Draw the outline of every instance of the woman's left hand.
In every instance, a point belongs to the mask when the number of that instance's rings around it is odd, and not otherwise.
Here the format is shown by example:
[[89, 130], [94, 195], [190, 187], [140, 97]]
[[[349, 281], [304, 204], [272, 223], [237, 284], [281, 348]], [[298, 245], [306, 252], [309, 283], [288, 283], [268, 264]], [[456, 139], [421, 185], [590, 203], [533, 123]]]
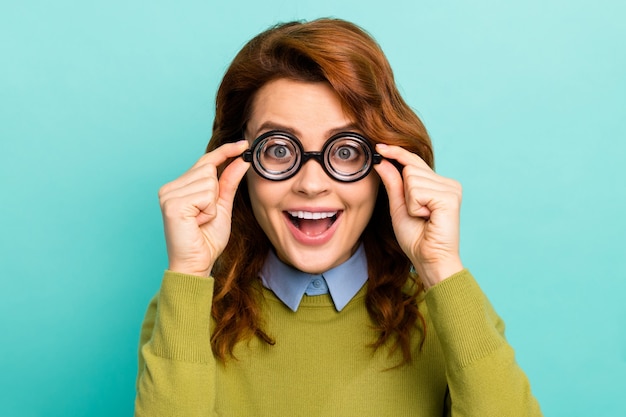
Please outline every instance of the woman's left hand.
[[404, 166], [402, 174], [389, 161], [384, 160], [374, 168], [381, 178], [389, 197], [390, 211], [395, 234], [400, 246], [409, 258], [426, 287], [430, 287], [463, 269], [459, 254], [459, 236], [460, 208], [462, 196], [462, 188], [458, 182], [438, 175], [417, 155], [397, 146], [377, 144], [376, 150], [385, 158], [395, 160]]

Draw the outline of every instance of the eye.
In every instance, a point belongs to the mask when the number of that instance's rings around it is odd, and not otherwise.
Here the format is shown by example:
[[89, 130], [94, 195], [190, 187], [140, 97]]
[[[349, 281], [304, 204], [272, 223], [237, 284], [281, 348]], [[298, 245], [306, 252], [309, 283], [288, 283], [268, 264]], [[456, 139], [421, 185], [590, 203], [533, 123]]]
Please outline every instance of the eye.
[[333, 157], [338, 158], [339, 161], [344, 162], [348, 162], [352, 160], [356, 159], [360, 157], [360, 149], [351, 145], [346, 144], [337, 148]]
[[283, 144], [274, 144], [266, 148], [265, 152], [266, 156], [272, 158], [277, 159], [281, 159], [290, 158], [292, 154], [290, 149], [287, 145]]
[[343, 140], [331, 147], [330, 158], [334, 163], [344, 165], [346, 164], [361, 163], [365, 157], [365, 152], [362, 145], [358, 142], [351, 140]]
[[260, 163], [270, 170], [283, 170], [286, 164], [292, 164], [295, 159], [296, 161], [298, 150], [296, 144], [288, 138], [280, 136], [272, 136], [267, 138], [261, 143], [258, 155], [259, 157]]

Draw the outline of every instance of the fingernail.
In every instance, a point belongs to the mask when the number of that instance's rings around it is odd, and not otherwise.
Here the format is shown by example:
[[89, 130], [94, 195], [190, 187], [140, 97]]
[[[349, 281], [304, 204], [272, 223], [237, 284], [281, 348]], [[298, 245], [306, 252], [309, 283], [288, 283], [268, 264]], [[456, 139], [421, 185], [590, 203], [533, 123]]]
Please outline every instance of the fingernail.
[[388, 147], [389, 146], [383, 143], [377, 143], [376, 146], [376, 148], [381, 149], [387, 149]]

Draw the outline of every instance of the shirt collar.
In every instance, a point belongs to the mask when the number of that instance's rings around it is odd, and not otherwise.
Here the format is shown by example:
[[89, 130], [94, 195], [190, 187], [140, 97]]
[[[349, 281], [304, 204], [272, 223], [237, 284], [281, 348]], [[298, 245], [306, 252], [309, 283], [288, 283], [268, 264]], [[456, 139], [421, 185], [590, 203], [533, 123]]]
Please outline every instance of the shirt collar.
[[328, 286], [329, 292], [337, 311], [341, 311], [363, 286], [367, 280], [368, 274], [367, 261], [362, 243], [355, 253], [344, 263], [321, 274], [308, 274], [282, 263], [272, 249], [269, 254], [260, 272], [260, 277], [264, 286], [272, 290], [280, 300], [293, 311], [297, 311], [299, 305], [310, 283], [316, 279], [323, 278]]

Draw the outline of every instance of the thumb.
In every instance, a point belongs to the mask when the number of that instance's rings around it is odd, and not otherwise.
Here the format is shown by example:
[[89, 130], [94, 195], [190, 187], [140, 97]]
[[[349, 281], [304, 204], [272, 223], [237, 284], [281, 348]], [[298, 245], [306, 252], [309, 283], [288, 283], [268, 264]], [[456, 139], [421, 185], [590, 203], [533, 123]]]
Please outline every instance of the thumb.
[[232, 209], [233, 201], [238, 187], [243, 177], [247, 171], [250, 165], [241, 158], [236, 158], [225, 168], [219, 179], [219, 199], [221, 204], [230, 212]]
[[374, 168], [380, 177], [385, 187], [388, 196], [390, 212], [393, 214], [404, 207], [406, 204], [404, 193], [404, 185], [402, 175], [394, 165], [387, 160], [383, 159], [380, 164], [375, 165]]

